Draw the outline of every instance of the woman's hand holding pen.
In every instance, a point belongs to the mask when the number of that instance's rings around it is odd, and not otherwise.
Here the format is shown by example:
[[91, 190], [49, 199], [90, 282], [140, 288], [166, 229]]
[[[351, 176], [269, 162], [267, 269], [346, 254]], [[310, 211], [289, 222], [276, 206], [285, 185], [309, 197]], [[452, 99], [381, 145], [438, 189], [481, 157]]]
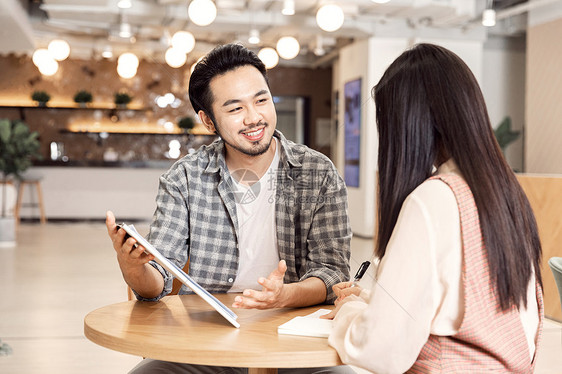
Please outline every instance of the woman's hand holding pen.
[[359, 297], [359, 295], [362, 289], [358, 286], [353, 286], [353, 282], [342, 282], [333, 286], [333, 289], [337, 297], [335, 301], [335, 308], [329, 313], [319, 317], [325, 319], [333, 319], [341, 308], [344, 303], [351, 301], [363, 301], [363, 299]]
[[333, 286], [333, 290], [337, 298], [335, 304], [342, 300], [348, 296], [353, 295], [359, 296], [362, 290], [362, 288], [352, 282], [342, 282]]
[[334, 303], [335, 307], [330, 313], [322, 316], [319, 318], [329, 319], [333, 319], [336, 315], [343, 304], [349, 301], [362, 300], [359, 296], [362, 290], [358, 283], [362, 278], [370, 264], [370, 261], [365, 261], [360, 265], [358, 270], [355, 276], [352, 281], [348, 282], [341, 282], [333, 286], [332, 288], [337, 298]]

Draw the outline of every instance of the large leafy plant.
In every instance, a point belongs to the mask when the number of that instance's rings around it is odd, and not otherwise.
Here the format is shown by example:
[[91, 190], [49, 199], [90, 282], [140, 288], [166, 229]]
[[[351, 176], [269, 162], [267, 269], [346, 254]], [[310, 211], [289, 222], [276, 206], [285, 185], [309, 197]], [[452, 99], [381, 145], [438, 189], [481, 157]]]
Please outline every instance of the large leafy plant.
[[[2, 174], [2, 182], [6, 183], [11, 175], [18, 177], [32, 164], [32, 160], [41, 158], [39, 151], [40, 144], [38, 138], [39, 134], [36, 132], [31, 132], [28, 126], [23, 122], [18, 120], [0, 119], [0, 171]], [[2, 187], [2, 217], [6, 216], [6, 189]]]

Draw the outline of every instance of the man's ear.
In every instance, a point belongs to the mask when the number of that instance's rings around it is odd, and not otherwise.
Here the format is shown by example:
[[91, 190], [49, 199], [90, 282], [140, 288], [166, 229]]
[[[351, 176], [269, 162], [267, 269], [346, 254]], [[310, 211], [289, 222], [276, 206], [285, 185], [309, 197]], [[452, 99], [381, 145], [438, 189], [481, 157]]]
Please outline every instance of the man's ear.
[[211, 118], [202, 110], [198, 111], [198, 115], [206, 129], [210, 132], [216, 134], [216, 129], [214, 124]]

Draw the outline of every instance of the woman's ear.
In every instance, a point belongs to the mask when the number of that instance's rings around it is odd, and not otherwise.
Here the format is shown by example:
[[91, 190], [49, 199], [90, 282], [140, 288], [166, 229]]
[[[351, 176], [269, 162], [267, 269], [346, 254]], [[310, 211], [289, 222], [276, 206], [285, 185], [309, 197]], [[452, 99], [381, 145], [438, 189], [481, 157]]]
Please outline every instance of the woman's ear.
[[206, 129], [210, 132], [216, 134], [217, 132], [214, 124], [212, 119], [202, 110], [198, 111], [198, 115]]

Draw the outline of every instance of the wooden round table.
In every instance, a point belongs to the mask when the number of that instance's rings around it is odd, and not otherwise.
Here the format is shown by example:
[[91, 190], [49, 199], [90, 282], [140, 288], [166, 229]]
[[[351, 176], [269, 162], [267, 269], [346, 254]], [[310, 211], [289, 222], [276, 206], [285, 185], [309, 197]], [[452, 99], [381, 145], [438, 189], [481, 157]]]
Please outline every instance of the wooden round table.
[[[161, 360], [195, 364], [240, 367], [248, 367], [251, 373], [275, 373], [277, 368], [289, 368], [334, 366], [342, 364], [336, 351], [328, 345], [326, 338], [305, 337], [288, 335], [278, 335], [277, 327], [296, 316], [303, 316], [318, 310], [319, 306], [305, 308], [260, 310], [248, 309], [232, 309], [238, 315], [239, 329], [234, 327], [197, 295], [166, 296], [158, 302], [129, 301], [106, 306], [88, 313], [84, 321], [84, 333], [87, 338], [104, 347], [131, 354]], [[229, 308], [232, 304], [235, 294], [220, 294], [215, 296]]]

